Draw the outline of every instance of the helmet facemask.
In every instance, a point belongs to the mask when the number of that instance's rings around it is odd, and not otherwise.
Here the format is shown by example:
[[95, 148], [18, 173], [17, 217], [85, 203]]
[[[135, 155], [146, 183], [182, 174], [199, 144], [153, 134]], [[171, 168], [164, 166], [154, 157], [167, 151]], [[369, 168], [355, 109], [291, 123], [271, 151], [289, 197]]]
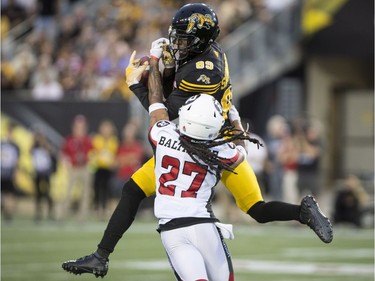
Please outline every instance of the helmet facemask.
[[185, 61], [190, 59], [196, 55], [202, 52], [200, 47], [202, 43], [200, 39], [194, 35], [190, 34], [187, 34], [181, 30], [175, 29], [170, 28], [169, 41], [170, 39], [170, 49], [174, 58], [178, 62]]

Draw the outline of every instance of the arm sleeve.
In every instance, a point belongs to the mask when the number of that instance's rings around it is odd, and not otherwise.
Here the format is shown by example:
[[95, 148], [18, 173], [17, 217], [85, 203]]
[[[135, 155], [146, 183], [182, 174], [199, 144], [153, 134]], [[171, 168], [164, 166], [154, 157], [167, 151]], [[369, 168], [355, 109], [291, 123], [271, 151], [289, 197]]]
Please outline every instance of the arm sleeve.
[[109, 253], [113, 252], [116, 245], [123, 235], [131, 225], [135, 218], [139, 206], [141, 202], [146, 196], [144, 192], [139, 187], [131, 178], [124, 186], [121, 198], [118, 204], [109, 221], [101, 241], [98, 245], [98, 248], [103, 250]]
[[148, 91], [146, 87], [143, 84], [139, 83], [137, 84], [131, 85], [129, 88], [136, 96], [139, 100], [144, 108], [148, 111], [149, 105], [148, 95]]
[[255, 204], [249, 209], [247, 213], [259, 223], [265, 223], [275, 221], [289, 221], [293, 220], [300, 221], [300, 206], [283, 202], [275, 201], [268, 202], [260, 201]]
[[163, 82], [164, 96], [167, 100], [168, 97], [171, 93], [173, 89], [173, 84], [175, 76], [175, 70], [174, 68], [172, 69], [165, 68], [163, 74]]

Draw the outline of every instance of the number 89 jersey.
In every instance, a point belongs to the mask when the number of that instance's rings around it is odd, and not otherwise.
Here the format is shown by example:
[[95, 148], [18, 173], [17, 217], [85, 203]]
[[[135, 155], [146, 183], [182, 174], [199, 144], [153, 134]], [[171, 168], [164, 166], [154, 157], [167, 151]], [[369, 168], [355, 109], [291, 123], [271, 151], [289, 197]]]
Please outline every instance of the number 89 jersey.
[[229, 110], [232, 103], [232, 96], [228, 65], [226, 57], [217, 43], [213, 43], [210, 48], [203, 53], [195, 57], [184, 64], [178, 67], [175, 76], [174, 89], [167, 99], [166, 104], [171, 121], [172, 120], [178, 117], [178, 110], [185, 102], [190, 97], [202, 93], [209, 94], [215, 97], [220, 102], [223, 109], [224, 117], [227, 120], [227, 113]]
[[[180, 135], [176, 125], [169, 121], [158, 121], [151, 129], [149, 135], [150, 142], [154, 150], [155, 158], [156, 194], [154, 209], [155, 216], [159, 219], [159, 224], [162, 225], [173, 219], [182, 218], [215, 218], [211, 209], [211, 201], [213, 194], [213, 189], [219, 179], [216, 175], [198, 165], [189, 155], [182, 146], [179, 140]], [[232, 143], [228, 143], [212, 148], [220, 157], [227, 159], [231, 162], [235, 162], [239, 156], [238, 151]]]

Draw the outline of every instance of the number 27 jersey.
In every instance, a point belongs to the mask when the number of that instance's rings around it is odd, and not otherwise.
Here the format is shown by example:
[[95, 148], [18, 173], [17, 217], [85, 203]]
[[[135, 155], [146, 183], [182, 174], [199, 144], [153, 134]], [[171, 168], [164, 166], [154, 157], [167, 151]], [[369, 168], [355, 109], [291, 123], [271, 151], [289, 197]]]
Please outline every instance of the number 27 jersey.
[[[182, 218], [214, 218], [211, 208], [211, 200], [213, 196], [213, 189], [219, 179], [217, 175], [208, 171], [208, 167], [204, 168], [197, 164], [189, 155], [182, 146], [179, 140], [179, 133], [177, 127], [174, 123], [165, 120], [157, 122], [150, 130], [149, 135], [150, 142], [154, 150], [155, 158], [156, 192], [154, 207], [155, 216], [159, 219], [159, 224], [164, 224], [173, 219]], [[228, 143], [212, 148], [220, 157], [227, 159], [228, 162], [234, 163], [238, 159], [239, 154], [234, 144]]]

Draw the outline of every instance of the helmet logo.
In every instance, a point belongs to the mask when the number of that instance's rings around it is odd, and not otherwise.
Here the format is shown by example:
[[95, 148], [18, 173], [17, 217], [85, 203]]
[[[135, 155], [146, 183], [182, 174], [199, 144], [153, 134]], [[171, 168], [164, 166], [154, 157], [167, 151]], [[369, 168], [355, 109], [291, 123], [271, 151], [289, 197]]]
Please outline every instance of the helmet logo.
[[196, 80], [199, 82], [201, 81], [205, 84], [210, 84], [210, 78], [203, 74]]
[[212, 19], [211, 15], [207, 14], [205, 15], [198, 13], [193, 13], [189, 18], [189, 22], [186, 31], [186, 33], [195, 33], [197, 30], [197, 28], [201, 29], [204, 28], [208, 30], [212, 27], [216, 26], [215, 25], [215, 23]]

